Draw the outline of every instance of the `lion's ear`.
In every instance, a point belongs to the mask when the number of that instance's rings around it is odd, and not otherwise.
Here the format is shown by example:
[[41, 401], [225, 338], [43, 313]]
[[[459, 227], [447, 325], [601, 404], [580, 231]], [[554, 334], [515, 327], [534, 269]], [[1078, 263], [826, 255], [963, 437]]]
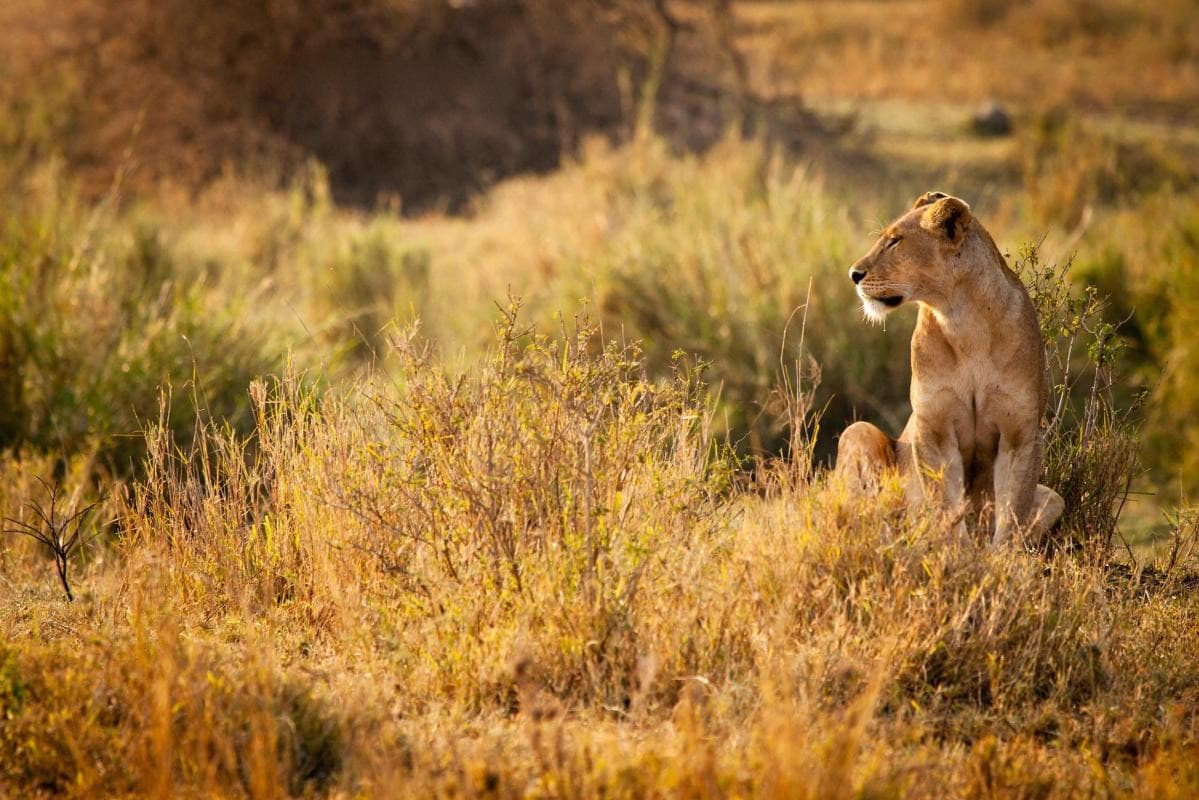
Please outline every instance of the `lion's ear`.
[[972, 218], [969, 206], [963, 201], [954, 197], [944, 197], [931, 204], [921, 217], [921, 227], [944, 238], [954, 245], [961, 244]]
[[923, 207], [941, 199], [947, 198], [948, 195], [939, 191], [930, 191], [925, 193], [916, 199], [912, 207], [914, 209]]

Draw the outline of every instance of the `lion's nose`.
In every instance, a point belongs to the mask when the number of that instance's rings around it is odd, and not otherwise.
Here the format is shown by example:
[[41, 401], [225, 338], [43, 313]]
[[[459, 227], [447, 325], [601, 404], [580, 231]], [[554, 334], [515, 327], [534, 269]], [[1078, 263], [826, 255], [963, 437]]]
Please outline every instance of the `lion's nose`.
[[855, 268], [851, 268], [849, 272], [849, 277], [855, 285], [859, 283], [866, 276], [866, 271]]

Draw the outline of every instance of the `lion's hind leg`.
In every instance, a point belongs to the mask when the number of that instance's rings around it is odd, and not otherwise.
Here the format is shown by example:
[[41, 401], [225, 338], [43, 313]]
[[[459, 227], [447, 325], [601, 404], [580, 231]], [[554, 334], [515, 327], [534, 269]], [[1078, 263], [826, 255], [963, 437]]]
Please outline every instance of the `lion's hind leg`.
[[1040, 541], [1060, 518], [1064, 511], [1064, 500], [1059, 493], [1044, 485], [1038, 484], [1035, 489], [1029, 532], [1032, 542]]
[[850, 486], [872, 492], [878, 489], [881, 475], [885, 470], [896, 466], [896, 443], [880, 429], [871, 423], [859, 421], [847, 427], [838, 440], [835, 474], [843, 476]]

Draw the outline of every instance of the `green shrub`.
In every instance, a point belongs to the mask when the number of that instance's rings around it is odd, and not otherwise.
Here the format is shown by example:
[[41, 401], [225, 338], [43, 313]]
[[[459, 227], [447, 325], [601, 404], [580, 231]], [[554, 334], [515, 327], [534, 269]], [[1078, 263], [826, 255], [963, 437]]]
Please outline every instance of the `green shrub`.
[[1085, 548], [1089, 556], [1105, 562], [1115, 543], [1119, 519], [1135, 479], [1140, 476], [1141, 398], [1130, 399], [1117, 389], [1123, 341], [1118, 325], [1108, 321], [1106, 304], [1095, 287], [1076, 288], [1070, 281], [1071, 262], [1059, 266], [1043, 263], [1037, 247], [1030, 244], [1022, 248], [1014, 268], [1028, 286], [1040, 319], [1048, 363], [1049, 402], [1045, 414], [1045, 459], [1042, 481], [1062, 495], [1066, 507], [1063, 518], [1043, 546]]
[[380, 217], [361, 231], [350, 231], [348, 235], [331, 234], [340, 240], [334, 251], [311, 270], [311, 277], [317, 284], [310, 290], [316, 302], [312, 304], [322, 316], [334, 321], [328, 336], [333, 345], [348, 341], [356, 358], [368, 360], [386, 355], [388, 332], [395, 333], [393, 326], [421, 318], [429, 306], [430, 259], [427, 251], [397, 242], [397, 226], [385, 217]]
[[1192, 200], [1170, 192], [1147, 198], [1138, 208], [1122, 211], [1104, 222], [1097, 243], [1078, 257], [1078, 280], [1095, 285], [1100, 295], [1111, 299], [1101, 321], [1120, 324], [1114, 344], [1124, 344], [1110, 365], [1119, 371], [1120, 379], [1110, 388], [1117, 406], [1128, 406], [1143, 392], [1145, 424], [1140, 438], [1147, 465], [1152, 469], [1153, 489], [1166, 504], [1194, 492], [1199, 461], [1199, 429], [1195, 424], [1199, 394], [1199, 353], [1194, 332], [1199, 321], [1199, 206]]
[[194, 426], [194, 410], [245, 428], [251, 422], [246, 388], [253, 377], [281, 366], [285, 347], [278, 332], [270, 330], [252, 312], [261, 299], [255, 292], [227, 291], [207, 269], [178, 261], [161, 231], [151, 225], [115, 221], [102, 204], [85, 215], [63, 196], [44, 207], [9, 214], [0, 230], [0, 430], [0, 446], [33, 448], [68, 453], [94, 451], [110, 467], [124, 473], [141, 457], [140, 433], [145, 421], [156, 417], [162, 393], [183, 395], [169, 404], [169, 423], [182, 436]]

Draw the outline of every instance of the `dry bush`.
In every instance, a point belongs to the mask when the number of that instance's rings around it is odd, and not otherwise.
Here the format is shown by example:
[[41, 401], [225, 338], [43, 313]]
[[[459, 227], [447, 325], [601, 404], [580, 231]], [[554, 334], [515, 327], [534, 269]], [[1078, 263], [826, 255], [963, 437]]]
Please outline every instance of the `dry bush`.
[[229, 170], [259, 178], [295, 174], [311, 157], [323, 161], [338, 200], [370, 205], [382, 198], [402, 198], [405, 209], [462, 208], [475, 192], [514, 172], [551, 170], [589, 134], [625, 137], [646, 110], [679, 144], [704, 147], [722, 135], [729, 120], [726, 97], [738, 105], [737, 53], [733, 39], [717, 35], [720, 15], [700, 0], [669, 4], [603, 0], [564, 4], [545, 0], [454, 2], [447, 0], [284, 0], [263, 4], [91, 0], [69, 4], [22, 0], [0, 16], [10, 34], [0, 40], [0, 50], [8, 64], [2, 102], [12, 120], [0, 126], [0, 148], [29, 158], [60, 152], [90, 195], [104, 190], [117, 168], [131, 167], [130, 188], [146, 190], [163, 183], [194, 190]]
[[[581, 696], [626, 706], [638, 676], [638, 631], [633, 622], [643, 582], [658, 580], [658, 557], [674, 534], [710, 525], [718, 493], [727, 487], [731, 467], [708, 438], [701, 384], [684, 371], [662, 384], [648, 380], [637, 348], [600, 345], [594, 329], [584, 325], [560, 339], [547, 339], [517, 327], [514, 310], [500, 324], [492, 351], [480, 367], [461, 377], [443, 372], [426, 349], [405, 338], [391, 367], [403, 390], [374, 395], [375, 412], [358, 414], [344, 446], [330, 455], [329, 501], [359, 519], [370, 538], [357, 544], [408, 594], [411, 607], [452, 615], [462, 593], [494, 599], [496, 614], [504, 605], [548, 600], [541, 620], [523, 622], [556, 634], [558, 642], [545, 650], [545, 640], [511, 656], [563, 696]], [[486, 682], [466, 697], [492, 703]]]

